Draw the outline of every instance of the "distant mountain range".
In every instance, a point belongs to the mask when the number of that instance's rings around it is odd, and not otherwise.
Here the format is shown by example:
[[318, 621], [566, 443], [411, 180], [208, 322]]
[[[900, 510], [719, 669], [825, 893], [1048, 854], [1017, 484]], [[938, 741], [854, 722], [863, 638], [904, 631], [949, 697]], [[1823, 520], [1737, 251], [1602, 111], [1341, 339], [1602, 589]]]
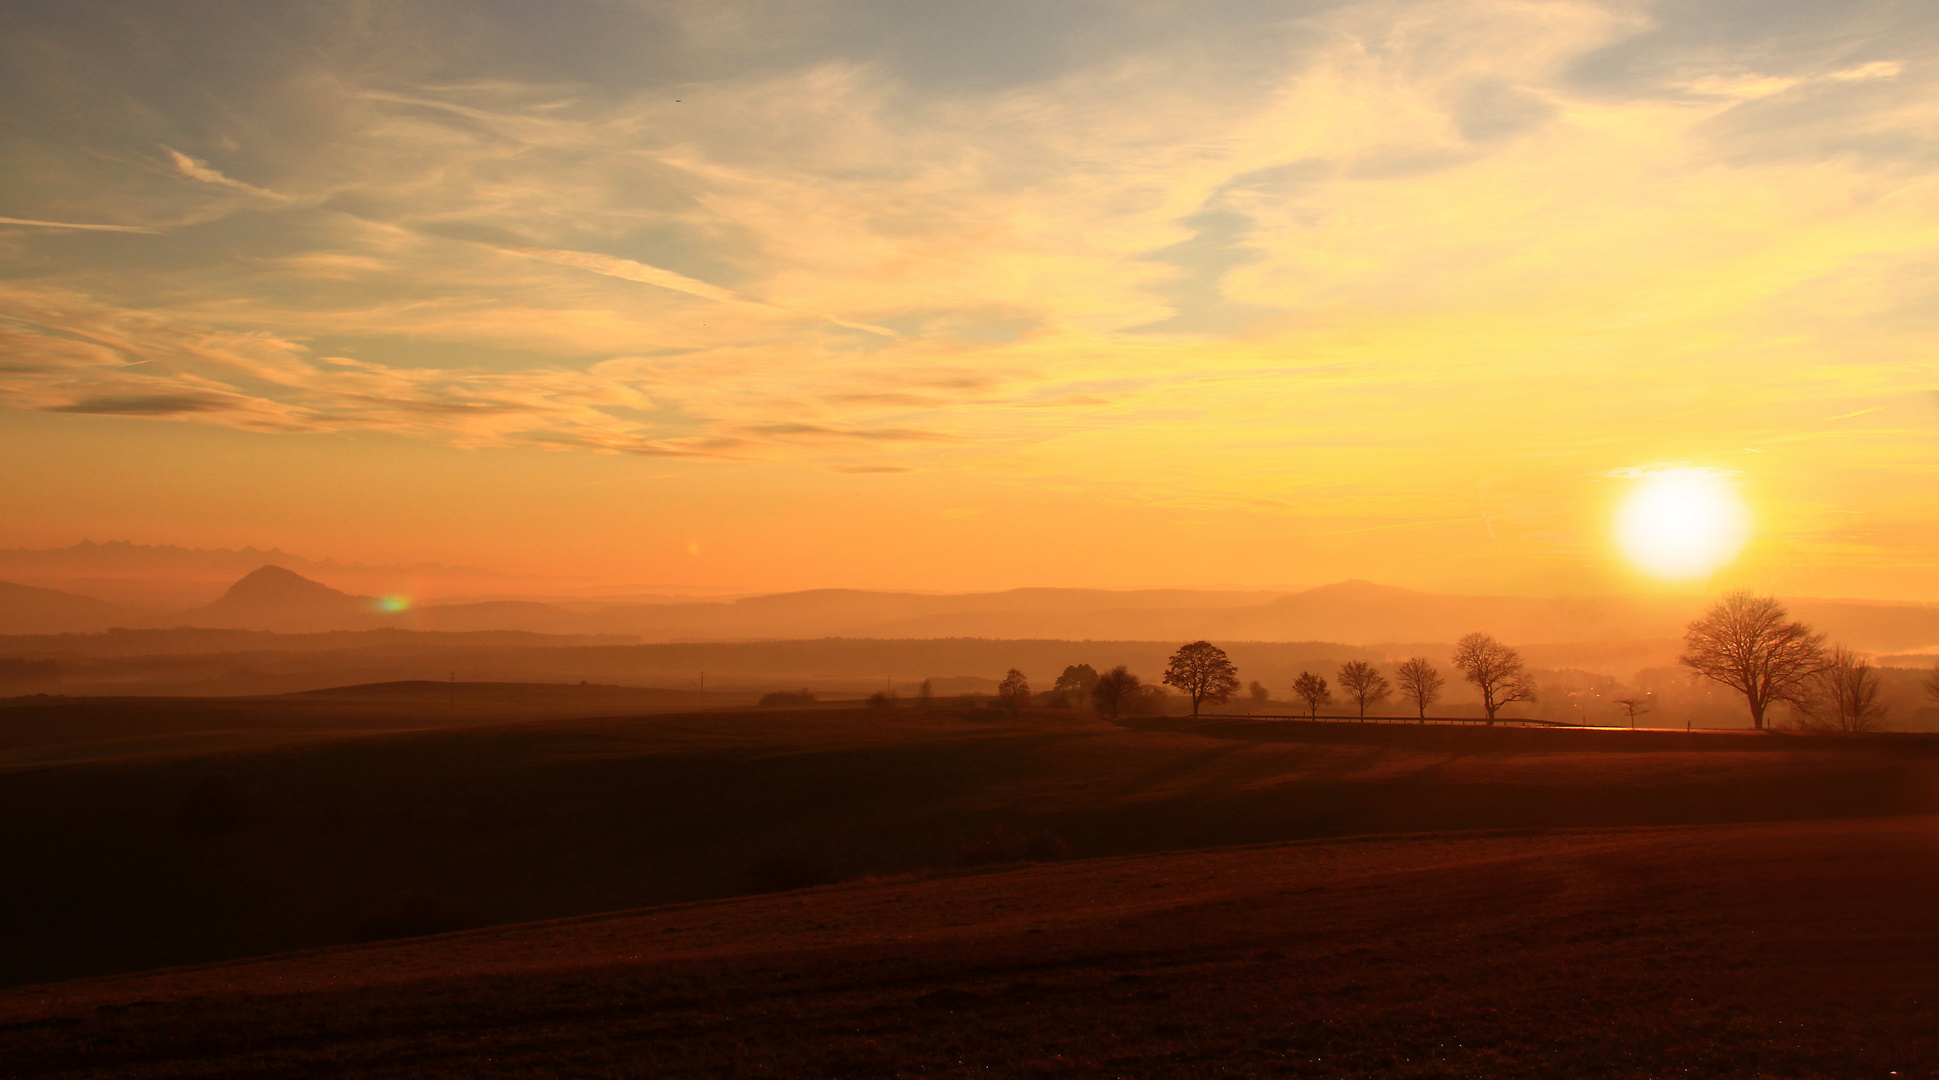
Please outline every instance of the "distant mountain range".
[[[122, 627], [185, 626], [298, 633], [391, 628], [439, 631], [524, 631], [550, 634], [631, 636], [647, 641], [712, 641], [835, 637], [1114, 640], [1332, 641], [1351, 645], [1449, 641], [1479, 629], [1518, 645], [1627, 642], [1640, 654], [1668, 653], [1687, 622], [1707, 605], [1703, 598], [1537, 598], [1437, 595], [1352, 580], [1292, 594], [1241, 591], [1034, 589], [947, 595], [845, 590], [815, 590], [720, 601], [653, 603], [498, 601], [430, 605], [393, 611], [377, 598], [336, 590], [279, 565], [261, 565], [245, 575], [212, 603], [164, 616], [149, 616], [81, 595], [17, 585], [0, 585], [0, 633], [60, 633]], [[1868, 652], [1901, 653], [1939, 649], [1939, 606], [1796, 598], [1791, 612], [1845, 644]]]
[[444, 594], [512, 591], [520, 582], [511, 576], [483, 569], [427, 564], [408, 566], [366, 566], [329, 560], [314, 560], [273, 548], [199, 549], [118, 541], [101, 543], [85, 541], [67, 547], [48, 549], [0, 549], [0, 580], [19, 582], [43, 588], [72, 592], [158, 613], [203, 604], [241, 576], [267, 564], [314, 578], [321, 576], [343, 586], [384, 591], [410, 580], [436, 582]]

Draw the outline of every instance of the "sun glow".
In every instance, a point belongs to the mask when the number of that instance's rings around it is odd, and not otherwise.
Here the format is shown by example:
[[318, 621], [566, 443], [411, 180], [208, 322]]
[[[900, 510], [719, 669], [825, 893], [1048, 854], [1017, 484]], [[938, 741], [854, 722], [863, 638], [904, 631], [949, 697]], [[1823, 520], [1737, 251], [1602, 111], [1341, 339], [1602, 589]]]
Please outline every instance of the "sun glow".
[[1637, 488], [1624, 500], [1616, 516], [1616, 535], [1623, 552], [1641, 571], [1664, 579], [1685, 580], [1703, 577], [1732, 560], [1749, 539], [1749, 512], [1726, 477], [1710, 469], [1678, 468], [1637, 473]]

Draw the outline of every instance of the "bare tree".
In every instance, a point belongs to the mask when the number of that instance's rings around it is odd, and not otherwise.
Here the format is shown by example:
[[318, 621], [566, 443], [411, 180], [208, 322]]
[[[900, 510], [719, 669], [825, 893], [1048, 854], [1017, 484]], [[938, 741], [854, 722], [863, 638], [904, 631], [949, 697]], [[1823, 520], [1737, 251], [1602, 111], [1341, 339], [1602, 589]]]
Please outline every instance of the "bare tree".
[[1631, 698], [1615, 699], [1613, 703], [1623, 708], [1626, 714], [1630, 729], [1634, 730], [1636, 717], [1649, 712], [1653, 709], [1654, 704], [1648, 697], [1629, 697]]
[[1026, 677], [1018, 669], [1009, 669], [998, 689], [998, 696], [1015, 715], [1030, 702], [1031, 691]]
[[1426, 710], [1439, 696], [1446, 681], [1425, 657], [1414, 657], [1403, 662], [1396, 668], [1396, 677], [1403, 699], [1415, 705], [1419, 719], [1424, 723]]
[[1939, 702], [1939, 666], [1935, 666], [1934, 670], [1929, 676], [1925, 683], [1925, 690], [1928, 697], [1936, 702]]
[[1127, 698], [1140, 687], [1140, 679], [1129, 671], [1125, 665], [1119, 665], [1099, 677], [1092, 691], [1093, 702], [1097, 710], [1107, 712], [1110, 717], [1116, 718]]
[[915, 700], [918, 708], [926, 710], [931, 707], [933, 699], [933, 691], [930, 679], [924, 679], [918, 689]]
[[1842, 646], [1835, 646], [1825, 654], [1824, 665], [1814, 678], [1813, 691], [1800, 709], [1813, 725], [1843, 732], [1859, 732], [1877, 730], [1883, 726], [1888, 707], [1878, 700], [1880, 689], [1879, 673], [1864, 658]]
[[1535, 688], [1518, 653], [1485, 633], [1471, 633], [1457, 642], [1451, 662], [1463, 671], [1464, 677], [1481, 691], [1485, 714], [1490, 725], [1494, 724], [1499, 710], [1511, 703], [1536, 701]]
[[1309, 717], [1316, 717], [1318, 708], [1331, 702], [1331, 695], [1326, 680], [1310, 673], [1303, 671], [1293, 684], [1294, 693], [1309, 706]]
[[1812, 677], [1824, 667], [1823, 638], [1798, 621], [1787, 621], [1788, 613], [1775, 597], [1758, 597], [1745, 590], [1727, 594], [1701, 618], [1688, 624], [1680, 663], [1700, 675], [1736, 689], [1746, 697], [1754, 729], [1765, 730], [1766, 711], [1773, 702], [1784, 701], [1802, 707], [1808, 699]]
[[1391, 687], [1387, 679], [1373, 666], [1363, 661], [1354, 660], [1343, 663], [1337, 675], [1339, 683], [1356, 706], [1359, 717], [1365, 718], [1367, 706], [1386, 699], [1391, 693]]
[[1235, 668], [1225, 651], [1206, 641], [1200, 640], [1181, 646], [1169, 660], [1161, 683], [1178, 688], [1191, 698], [1193, 719], [1198, 718], [1201, 702], [1223, 705], [1240, 686]]

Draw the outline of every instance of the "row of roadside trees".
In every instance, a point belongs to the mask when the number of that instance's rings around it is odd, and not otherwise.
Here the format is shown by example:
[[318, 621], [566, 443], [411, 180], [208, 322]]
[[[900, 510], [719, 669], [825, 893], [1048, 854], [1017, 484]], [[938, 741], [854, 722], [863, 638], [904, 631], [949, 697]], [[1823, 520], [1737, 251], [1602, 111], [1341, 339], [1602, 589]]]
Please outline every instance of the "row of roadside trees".
[[[1744, 695], [1755, 730], [1767, 729], [1771, 707], [1781, 702], [1793, 706], [1812, 726], [1847, 731], [1876, 730], [1885, 718], [1876, 669], [1849, 648], [1825, 645], [1825, 636], [1790, 618], [1777, 599], [1734, 591], [1687, 627], [1680, 664], [1697, 676], [1730, 687]], [[1519, 653], [1485, 633], [1471, 633], [1457, 642], [1449, 661], [1477, 691], [1486, 720], [1492, 724], [1505, 706], [1537, 701], [1535, 683]], [[1335, 674], [1338, 687], [1359, 716], [1397, 694], [1424, 722], [1447, 682], [1428, 658], [1416, 656], [1395, 665], [1392, 679], [1364, 660], [1347, 661]], [[1190, 699], [1194, 718], [1206, 704], [1224, 705], [1241, 690], [1239, 673], [1224, 650], [1203, 639], [1181, 646], [1170, 658], [1161, 681]], [[1089, 665], [1072, 665], [1059, 678], [1052, 692], [1066, 703], [1088, 702], [1114, 718], [1141, 695], [1152, 691], [1122, 664], [1101, 674]], [[1314, 717], [1333, 702], [1333, 687], [1321, 676], [1304, 670], [1292, 684], [1293, 693]], [[1030, 687], [1022, 673], [1012, 668], [999, 689], [999, 697], [1014, 709], [1030, 703]], [[1935, 669], [1924, 689], [1939, 704], [1939, 669]], [[1270, 690], [1254, 681], [1249, 694], [1260, 704], [1270, 699]], [[1630, 714], [1633, 727], [1639, 699], [1617, 700]]]

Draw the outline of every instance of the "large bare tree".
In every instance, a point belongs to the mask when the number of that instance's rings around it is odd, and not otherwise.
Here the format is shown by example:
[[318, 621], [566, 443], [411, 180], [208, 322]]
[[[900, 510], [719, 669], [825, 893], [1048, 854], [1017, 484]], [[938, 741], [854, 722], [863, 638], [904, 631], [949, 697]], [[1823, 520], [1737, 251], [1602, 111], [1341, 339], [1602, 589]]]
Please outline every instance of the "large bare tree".
[[1939, 666], [1935, 666], [1935, 670], [1928, 676], [1925, 685], [1926, 695], [1935, 702], [1939, 702]]
[[1030, 703], [1031, 690], [1026, 677], [1020, 670], [1012, 668], [998, 687], [998, 696], [1015, 715]]
[[1444, 677], [1434, 668], [1429, 660], [1423, 657], [1414, 657], [1402, 662], [1396, 669], [1396, 677], [1403, 699], [1416, 706], [1418, 718], [1424, 723], [1426, 709], [1438, 698], [1445, 683]]
[[1823, 636], [1801, 623], [1789, 620], [1787, 611], [1775, 597], [1758, 597], [1745, 590], [1727, 593], [1704, 616], [1688, 625], [1680, 663], [1702, 676], [1732, 688], [1745, 695], [1755, 730], [1765, 730], [1767, 709], [1780, 700], [1802, 707], [1808, 702], [1813, 677], [1824, 667]]
[[1387, 679], [1373, 666], [1363, 661], [1353, 660], [1342, 664], [1337, 676], [1340, 685], [1355, 704], [1359, 717], [1364, 718], [1368, 706], [1385, 699], [1391, 694], [1391, 687]]
[[1116, 718], [1129, 697], [1139, 689], [1141, 680], [1124, 665], [1119, 665], [1098, 677], [1092, 689], [1093, 704], [1099, 711], [1107, 712], [1110, 717]]
[[1309, 706], [1309, 717], [1316, 717], [1318, 708], [1324, 704], [1330, 703], [1331, 697], [1327, 682], [1321, 677], [1302, 671], [1292, 686], [1295, 694]]
[[1465, 636], [1456, 644], [1451, 662], [1481, 691], [1484, 710], [1490, 725], [1495, 722], [1498, 711], [1510, 703], [1536, 701], [1536, 691], [1531, 677], [1526, 673], [1523, 661], [1515, 650], [1502, 644], [1491, 636], [1477, 632]]
[[1880, 683], [1879, 674], [1867, 660], [1843, 646], [1836, 646], [1825, 653], [1824, 667], [1816, 674], [1813, 690], [1803, 710], [1815, 726], [1846, 732], [1872, 731], [1883, 727], [1887, 711], [1886, 705], [1879, 701]]
[[1206, 641], [1200, 640], [1182, 646], [1172, 655], [1162, 679], [1163, 684], [1177, 687], [1191, 698], [1194, 719], [1198, 718], [1201, 702], [1223, 704], [1241, 687], [1235, 668], [1224, 650]]

